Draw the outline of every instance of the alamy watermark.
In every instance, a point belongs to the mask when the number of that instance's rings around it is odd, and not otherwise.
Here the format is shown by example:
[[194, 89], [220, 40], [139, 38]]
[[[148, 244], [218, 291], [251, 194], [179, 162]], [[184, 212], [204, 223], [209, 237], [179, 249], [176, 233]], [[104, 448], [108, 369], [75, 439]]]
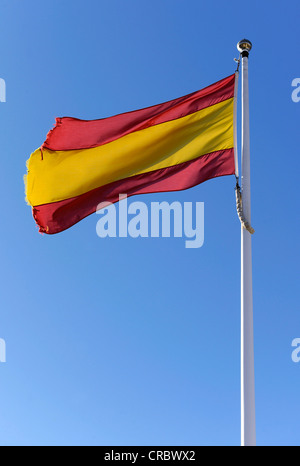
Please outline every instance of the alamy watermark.
[[291, 346], [296, 348], [292, 351], [291, 357], [293, 362], [298, 363], [300, 362], [300, 338], [296, 338], [294, 339], [293, 340]]
[[294, 78], [291, 85], [295, 88], [292, 92], [291, 97], [293, 101], [293, 102], [297, 103], [300, 102], [300, 78]]
[[4, 339], [0, 338], [0, 363], [5, 363], [6, 361], [6, 344]]
[[4, 79], [0, 78], [0, 102], [6, 102], [6, 83]]
[[127, 195], [122, 193], [119, 197], [118, 210], [118, 214], [116, 205], [108, 202], [104, 202], [98, 205], [97, 212], [101, 217], [97, 223], [96, 230], [97, 234], [100, 238], [104, 238], [108, 237], [113, 238], [117, 237], [122, 238], [127, 237], [136, 238], [140, 237], [145, 238], [156, 238], [160, 237], [167, 238], [185, 238], [185, 248], [201, 248], [204, 242], [204, 202], [198, 202], [195, 203], [187, 202], [182, 203], [175, 201], [170, 204], [167, 202], [151, 202], [150, 207], [145, 203], [140, 201], [128, 203]]

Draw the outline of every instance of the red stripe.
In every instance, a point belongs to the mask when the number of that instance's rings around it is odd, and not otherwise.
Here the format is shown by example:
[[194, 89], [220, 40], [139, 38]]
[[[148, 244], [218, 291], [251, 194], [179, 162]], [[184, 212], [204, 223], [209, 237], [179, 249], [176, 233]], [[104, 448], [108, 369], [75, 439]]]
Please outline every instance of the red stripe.
[[170, 167], [139, 175], [118, 181], [96, 189], [82, 195], [66, 200], [39, 206], [33, 208], [33, 214], [36, 221], [40, 228], [40, 232], [51, 234], [59, 233], [69, 228], [97, 210], [97, 206], [102, 202], [109, 202], [113, 203], [119, 201], [119, 194], [127, 194], [128, 197], [133, 195], [171, 191], [178, 191], [190, 188], [209, 179], [216, 177], [235, 174], [234, 155], [234, 149], [228, 149], [202, 156], [194, 160]]
[[42, 147], [55, 151], [76, 150], [96, 147], [112, 141], [132, 132], [140, 130], [162, 123], [183, 117], [233, 97], [234, 91], [235, 74], [224, 79], [201, 90], [180, 98], [164, 103], [143, 109], [118, 115], [103, 119], [97, 120], [81, 120], [69, 117], [57, 118], [55, 127], [48, 134], [46, 140]]

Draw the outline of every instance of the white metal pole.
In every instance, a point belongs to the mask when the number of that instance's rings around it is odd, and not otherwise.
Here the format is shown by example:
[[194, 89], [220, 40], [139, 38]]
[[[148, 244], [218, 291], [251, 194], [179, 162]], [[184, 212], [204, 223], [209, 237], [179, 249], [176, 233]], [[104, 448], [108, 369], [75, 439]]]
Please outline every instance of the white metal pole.
[[[241, 446], [256, 446], [255, 410], [255, 392], [254, 359], [253, 320], [252, 268], [252, 258], [251, 235], [242, 225], [241, 234]], [[241, 53], [242, 77], [242, 180], [241, 184], [243, 209], [244, 215], [248, 223], [251, 224], [250, 170], [249, 104], [248, 75], [248, 58], [252, 45], [250, 41], [244, 39], [238, 43], [238, 49]]]

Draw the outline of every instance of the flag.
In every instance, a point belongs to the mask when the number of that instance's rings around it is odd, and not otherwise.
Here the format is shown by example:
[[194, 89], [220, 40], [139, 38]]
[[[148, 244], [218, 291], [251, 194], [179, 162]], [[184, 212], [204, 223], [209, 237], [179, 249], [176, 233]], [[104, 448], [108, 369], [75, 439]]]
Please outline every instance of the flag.
[[54, 234], [65, 230], [96, 211], [99, 204], [103, 202], [115, 202], [119, 200], [119, 194], [134, 195], [139, 194], [185, 190], [214, 177], [235, 174], [234, 151], [234, 108], [235, 74], [226, 78], [203, 89], [173, 100], [150, 107], [98, 120], [83, 120], [67, 117], [57, 118], [55, 126], [48, 134], [46, 140], [39, 149], [32, 153], [27, 165], [28, 170], [25, 179], [27, 201], [32, 207], [34, 217], [41, 233]]

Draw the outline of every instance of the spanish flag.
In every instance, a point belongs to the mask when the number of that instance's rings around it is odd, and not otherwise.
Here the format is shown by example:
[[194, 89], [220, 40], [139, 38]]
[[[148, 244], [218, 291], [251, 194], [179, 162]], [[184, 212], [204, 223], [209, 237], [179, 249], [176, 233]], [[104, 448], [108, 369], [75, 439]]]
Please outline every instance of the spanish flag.
[[234, 128], [235, 74], [212, 85], [183, 97], [150, 107], [98, 120], [83, 120], [67, 117], [57, 118], [55, 126], [48, 134], [46, 140], [40, 148], [33, 152], [27, 164], [28, 171], [25, 177], [27, 202], [32, 206], [34, 218], [39, 227], [40, 232], [51, 234], [62, 232], [97, 210], [99, 204], [106, 201], [113, 203], [119, 200], [119, 194], [133, 195], [159, 192], [184, 190], [212, 178], [234, 174], [235, 170], [234, 153]]

